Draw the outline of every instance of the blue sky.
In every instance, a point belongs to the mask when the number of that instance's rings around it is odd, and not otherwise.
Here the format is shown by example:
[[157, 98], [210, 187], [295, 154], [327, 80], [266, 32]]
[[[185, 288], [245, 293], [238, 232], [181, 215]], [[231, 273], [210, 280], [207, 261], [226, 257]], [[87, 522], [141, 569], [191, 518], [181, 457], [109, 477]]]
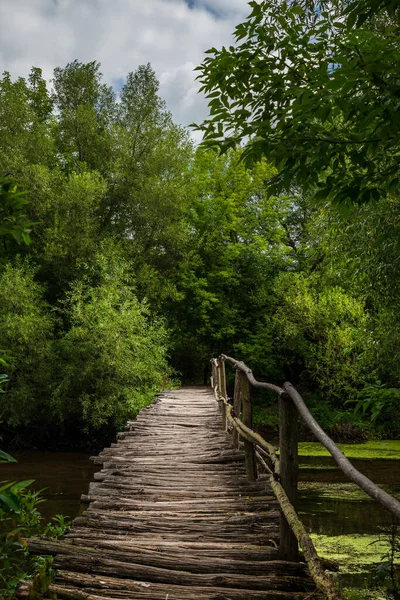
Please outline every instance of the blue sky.
[[185, 125], [203, 119], [207, 114], [207, 108], [204, 98], [197, 93], [198, 87], [193, 70], [203, 59], [205, 50], [213, 46], [231, 45], [234, 27], [250, 13], [247, 0], [0, 0], [0, 71], [9, 70], [13, 77], [27, 76], [32, 66], [42, 67], [45, 78], [50, 79], [55, 66], [63, 66], [77, 58], [81, 62], [96, 60], [101, 63], [105, 81], [118, 87], [127, 73], [136, 69], [138, 65], [150, 62], [155, 70], [160, 81], [160, 92], [177, 122]]

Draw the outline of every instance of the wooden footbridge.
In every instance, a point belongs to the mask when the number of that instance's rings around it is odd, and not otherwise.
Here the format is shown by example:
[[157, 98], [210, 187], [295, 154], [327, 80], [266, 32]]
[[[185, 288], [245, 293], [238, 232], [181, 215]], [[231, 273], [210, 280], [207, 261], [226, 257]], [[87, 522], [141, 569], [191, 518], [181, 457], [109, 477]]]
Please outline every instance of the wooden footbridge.
[[[54, 555], [55, 578], [43, 597], [71, 600], [145, 599], [150, 600], [315, 600], [324, 598], [339, 600], [342, 596], [324, 570], [326, 566], [317, 556], [311, 541], [293, 509], [296, 499], [297, 440], [289, 431], [295, 410], [295, 391], [257, 382], [245, 365], [227, 357], [213, 361], [212, 389], [191, 387], [162, 393], [154, 404], [143, 410], [118, 437], [118, 441], [93, 460], [102, 467], [83, 500], [88, 506], [86, 511], [75, 520], [64, 541], [39, 538], [27, 540], [32, 553]], [[250, 384], [274, 388], [282, 399], [281, 432], [287, 439], [280, 449], [280, 466], [274, 448], [251, 430]], [[225, 360], [231, 360], [237, 370], [233, 406], [228, 402], [225, 383]], [[21, 583], [16, 598], [33, 598], [32, 584]], [[391, 505], [395, 500], [388, 495], [389, 509], [400, 511], [400, 506]], [[298, 554], [298, 540], [304, 554]]]

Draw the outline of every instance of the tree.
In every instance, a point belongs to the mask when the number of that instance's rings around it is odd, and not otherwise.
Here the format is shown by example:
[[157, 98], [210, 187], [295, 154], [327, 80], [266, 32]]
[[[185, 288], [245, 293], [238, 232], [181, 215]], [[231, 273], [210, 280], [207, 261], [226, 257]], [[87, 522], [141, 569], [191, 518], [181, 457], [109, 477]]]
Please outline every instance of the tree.
[[[116, 247], [108, 248], [104, 243], [95, 260], [96, 276], [82, 278], [73, 285], [64, 306], [67, 318], [71, 325], [58, 345], [58, 366], [57, 385], [53, 398], [54, 409], [60, 419], [82, 431], [95, 431], [106, 425], [121, 428], [128, 418], [132, 418], [154, 398], [154, 394], [167, 384], [170, 371], [166, 359], [167, 333], [161, 320], [152, 319], [145, 304], [138, 301], [131, 283], [131, 271]], [[96, 285], [92, 285], [93, 277], [97, 280]]]
[[187, 215], [188, 209], [188, 196], [185, 189], [185, 176], [193, 156], [193, 146], [187, 131], [173, 122], [172, 117], [158, 93], [159, 84], [151, 65], [141, 65], [134, 73], [129, 73], [122, 88], [118, 112], [117, 124], [114, 130], [117, 151], [112, 175], [108, 180], [108, 190], [101, 208], [104, 232], [117, 237], [122, 241], [136, 273], [137, 291], [141, 298], [147, 297], [153, 309], [161, 312], [164, 299], [176, 295], [175, 283], [180, 261], [187, 247], [188, 235]]
[[4, 176], [0, 178], [0, 236], [3, 237], [13, 238], [18, 244], [24, 244], [29, 245], [31, 241], [30, 235], [33, 223], [28, 219], [26, 207], [28, 203], [26, 196], [26, 192], [19, 192], [17, 186], [10, 176]]
[[212, 48], [201, 66], [199, 78], [210, 102], [210, 117], [197, 128], [205, 133], [203, 146], [217, 146], [222, 152], [247, 139], [243, 160], [252, 165], [265, 155], [279, 170], [269, 181], [272, 191], [276, 193], [297, 185], [304, 191], [311, 190], [319, 200], [328, 199], [343, 206], [375, 200], [399, 188], [400, 83], [397, 75], [400, 67], [398, 0], [349, 4], [339, 0], [328, 4], [306, 1], [303, 6], [295, 2], [250, 2], [252, 11], [247, 20], [235, 28], [236, 46], [219, 50]]
[[363, 377], [373, 374], [365, 363], [360, 359], [368, 344], [369, 336], [365, 334], [368, 327], [368, 316], [365, 310], [363, 298], [356, 298], [350, 293], [338, 286], [329, 285], [320, 274], [294, 273], [280, 273], [274, 283], [274, 290], [276, 306], [273, 317], [273, 325], [277, 361], [292, 381], [293, 377], [308, 390], [314, 390], [323, 395], [325, 403], [332, 403], [342, 409], [345, 401], [353, 396]]
[[28, 164], [54, 164], [55, 161], [53, 143], [49, 129], [51, 118], [52, 102], [41, 74], [41, 69], [33, 68], [29, 76], [29, 84], [20, 76], [16, 81], [12, 81], [9, 72], [4, 72], [0, 82], [0, 167], [3, 172], [12, 172], [15, 179], [20, 180], [21, 170]]
[[[1, 162], [30, 192], [30, 204], [17, 190], [10, 175], [0, 182], [0, 234], [4, 234], [0, 251], [1, 315], [0, 336], [13, 360], [3, 357], [2, 366], [9, 378], [1, 377], [5, 392], [1, 416], [9, 427], [33, 427], [41, 421], [61, 432], [64, 427], [74, 427], [78, 431], [119, 424], [149, 402], [166, 381], [169, 370], [165, 357], [168, 339], [161, 319], [153, 315], [143, 299], [147, 294], [159, 308], [160, 290], [169, 286], [153, 285], [154, 279], [170, 278], [169, 270], [176, 269], [176, 255], [182, 247], [184, 192], [178, 181], [182, 180], [192, 149], [187, 133], [175, 125], [157, 93], [158, 84], [150, 66], [129, 77], [117, 115], [114, 94], [102, 82], [99, 64], [73, 62], [54, 73], [54, 93], [50, 96], [40, 70], [33, 67], [28, 83], [20, 78], [14, 83], [6, 73], [0, 83], [2, 122], [0, 126]], [[29, 242], [32, 222], [36, 223], [34, 245], [23, 250], [17, 242]], [[34, 153], [34, 140], [42, 141], [47, 153]], [[141, 282], [140, 301], [134, 292], [135, 277]], [[137, 151], [132, 153], [133, 142]]]
[[[31, 240], [30, 237], [32, 223], [28, 219], [25, 210], [25, 206], [27, 202], [25, 195], [17, 190], [17, 187], [10, 177], [4, 176], [0, 178], [0, 238], [3, 238], [4, 250], [6, 249], [9, 237], [16, 243], [29, 245]], [[9, 366], [8, 362], [9, 358], [8, 352], [4, 348], [0, 348], [0, 367], [3, 369]], [[8, 375], [4, 373], [0, 373], [0, 393], [3, 393], [3, 385], [9, 380]]]
[[34, 281], [35, 271], [29, 263], [20, 261], [13, 265], [9, 264], [0, 272], [0, 340], [10, 358], [5, 369], [9, 379], [1, 402], [0, 419], [12, 426], [23, 424], [32, 424], [49, 423], [49, 401], [51, 384], [53, 340], [55, 318], [47, 304], [43, 299], [43, 287]]
[[89, 169], [95, 169], [104, 174], [108, 173], [112, 154], [112, 143], [111, 128], [115, 115], [115, 95], [111, 88], [101, 82], [100, 64], [95, 61], [84, 64], [76, 60], [62, 68], [57, 67], [54, 71], [53, 83], [54, 87], [53, 98], [54, 104], [59, 113], [55, 128], [55, 135], [58, 148], [62, 155], [65, 169], [69, 172], [82, 167], [83, 162]]
[[175, 336], [173, 358], [178, 369], [194, 380], [199, 376], [211, 357], [223, 351], [237, 353], [262, 373], [273, 372], [275, 362], [271, 352], [271, 328], [268, 323], [270, 315], [270, 296], [273, 280], [278, 272], [293, 267], [293, 249], [289, 247], [285, 221], [290, 210], [291, 198], [266, 197], [264, 181], [274, 169], [265, 161], [258, 163], [252, 170], [246, 169], [240, 158], [240, 152], [229, 152], [227, 156], [218, 157], [213, 153], [198, 151], [187, 175], [186, 189], [191, 198], [191, 209], [187, 217], [189, 224], [189, 242], [186, 255], [180, 266], [180, 275], [177, 281], [178, 296], [165, 305]]
[[100, 207], [107, 190], [106, 181], [95, 171], [74, 172], [69, 174], [56, 169], [51, 170], [41, 165], [32, 165], [26, 172], [26, 178], [30, 182], [32, 202], [29, 207], [30, 214], [37, 223], [35, 230], [35, 240], [31, 252], [39, 269], [36, 276], [46, 284], [48, 300], [53, 304], [64, 298], [65, 293], [73, 280], [80, 279], [87, 269], [87, 265], [93, 261], [102, 237]]

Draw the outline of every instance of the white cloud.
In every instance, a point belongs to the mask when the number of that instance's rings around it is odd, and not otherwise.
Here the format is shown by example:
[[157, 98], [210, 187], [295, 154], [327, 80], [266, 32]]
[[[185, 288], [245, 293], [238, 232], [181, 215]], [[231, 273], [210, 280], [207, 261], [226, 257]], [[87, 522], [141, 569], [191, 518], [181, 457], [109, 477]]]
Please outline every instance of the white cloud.
[[203, 59], [205, 50], [213, 46], [219, 47], [233, 43], [231, 35], [237, 23], [243, 20], [251, 12], [245, 0], [148, 0], [0, 0], [0, 71], [9, 70], [13, 77], [27, 76], [32, 66], [42, 67], [45, 78], [50, 79], [55, 66], [64, 66], [75, 59], [84, 62], [96, 60], [101, 63], [105, 82], [113, 84], [144, 63], [151, 62], [160, 81], [160, 92], [177, 122], [186, 125], [194, 121], [201, 121], [207, 114], [206, 102], [203, 97], [197, 94], [198, 87], [193, 70]]

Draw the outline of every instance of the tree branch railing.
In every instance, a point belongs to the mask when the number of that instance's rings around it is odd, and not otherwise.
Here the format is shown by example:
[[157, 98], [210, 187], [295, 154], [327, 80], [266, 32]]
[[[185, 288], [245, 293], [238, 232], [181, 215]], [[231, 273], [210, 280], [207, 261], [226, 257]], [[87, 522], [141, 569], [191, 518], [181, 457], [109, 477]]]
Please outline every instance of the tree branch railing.
[[[400, 503], [355, 468], [329, 436], [324, 431], [311, 414], [297, 390], [287, 381], [282, 387], [255, 379], [251, 369], [244, 363], [223, 354], [217, 359], [212, 359], [211, 386], [221, 409], [223, 430], [228, 430], [228, 423], [232, 426], [233, 444], [236, 449], [241, 441], [244, 445], [246, 471], [249, 481], [256, 481], [258, 474], [258, 465], [265, 471], [281, 509], [279, 557], [283, 560], [295, 561], [299, 559], [299, 544], [317, 588], [323, 593], [328, 600], [342, 600], [342, 595], [333, 581], [325, 572], [324, 562], [318, 556], [312, 541], [296, 512], [298, 485], [298, 414], [300, 414], [308, 428], [312, 431], [316, 438], [329, 452], [339, 467], [347, 476], [370, 496], [400, 520]], [[277, 392], [279, 399], [279, 459], [274, 447], [253, 430], [251, 391], [251, 387]], [[229, 401], [226, 388], [225, 361], [231, 363], [236, 370], [233, 400], [233, 405]]]

